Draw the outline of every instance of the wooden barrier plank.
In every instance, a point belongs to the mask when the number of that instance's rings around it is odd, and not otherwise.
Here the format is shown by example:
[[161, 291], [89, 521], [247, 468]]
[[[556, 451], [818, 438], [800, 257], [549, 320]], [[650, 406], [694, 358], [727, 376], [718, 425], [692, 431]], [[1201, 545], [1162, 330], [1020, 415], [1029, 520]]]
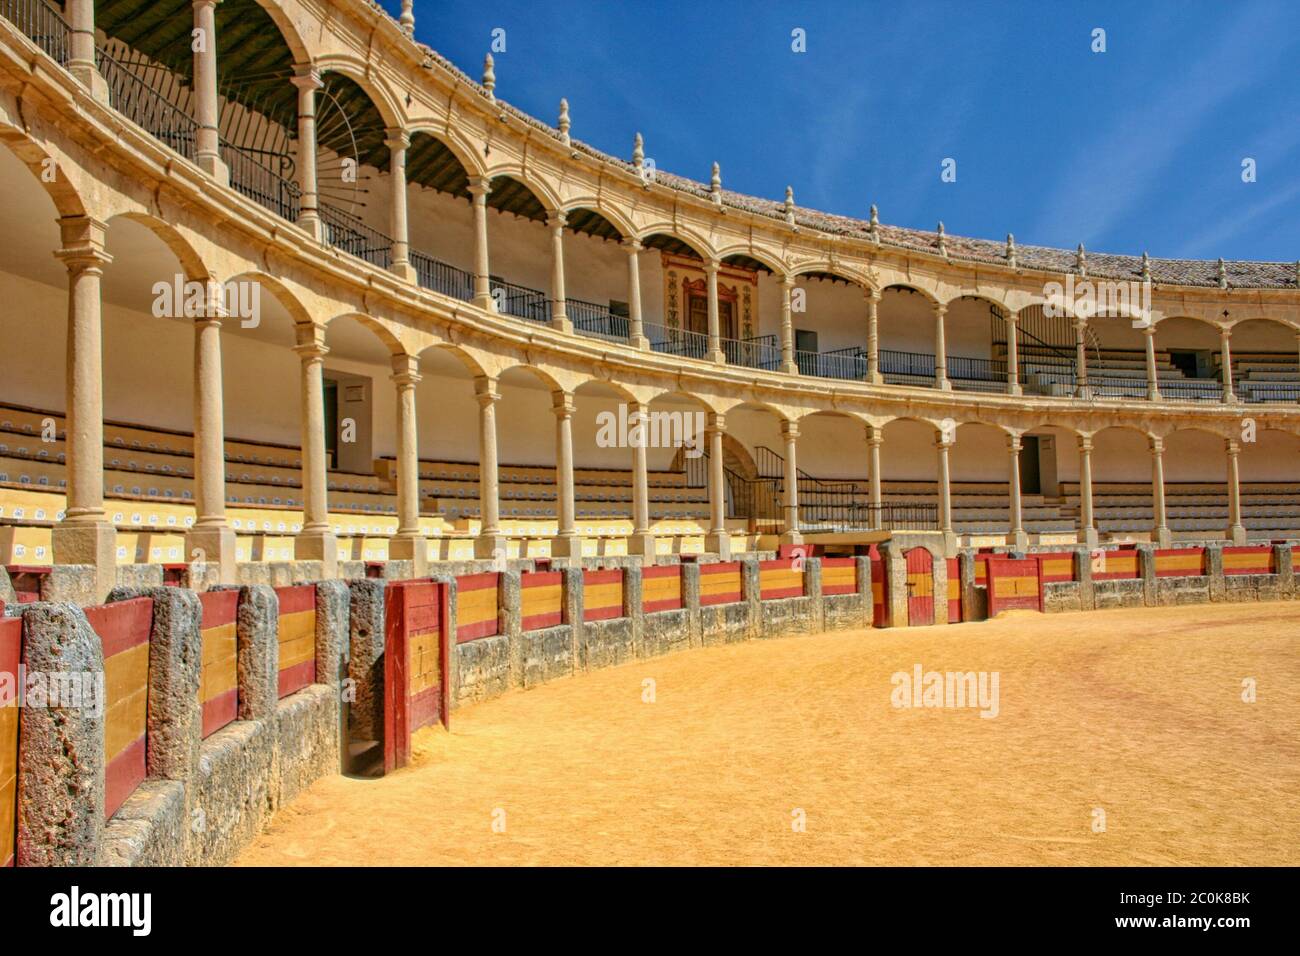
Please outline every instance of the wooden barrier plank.
[[946, 558], [947, 578], [948, 610], [948, 623], [960, 623], [962, 619], [962, 594], [960, 578], [959, 561], [955, 558]]
[[1039, 574], [1040, 582], [1044, 584], [1048, 583], [1071, 582], [1075, 580], [1074, 558], [1072, 553], [1048, 552], [1032, 556], [1039, 562]]
[[884, 627], [887, 619], [886, 594], [886, 586], [883, 559], [876, 545], [869, 545], [869, 557], [871, 580], [873, 611], [872, 623], [874, 627]]
[[21, 658], [22, 618], [0, 618], [0, 674], [8, 675], [6, 682], [12, 693], [6, 695], [0, 687], [0, 867], [11, 867], [15, 862], [17, 806], [18, 791], [17, 784], [20, 709], [18, 695], [21, 691], [18, 680]]
[[661, 611], [681, 609], [683, 605], [681, 565], [677, 564], [671, 565], [643, 567], [642, 604], [643, 613], [653, 613]]
[[1274, 574], [1272, 548], [1268, 546], [1250, 546], [1248, 547], [1224, 547], [1223, 552], [1223, 573], [1227, 575]]
[[563, 574], [558, 571], [526, 572], [521, 574], [521, 627], [525, 632], [557, 626], [563, 623]]
[[1157, 577], [1174, 577], [1203, 576], [1205, 572], [1204, 548], [1187, 548], [1185, 549], [1159, 549], [1154, 552], [1155, 573]]
[[804, 596], [804, 572], [801, 558], [793, 558], [759, 561], [760, 600], [781, 599]]
[[201, 672], [199, 698], [202, 710], [202, 736], [206, 738], [235, 720], [238, 714], [238, 664], [236, 622], [239, 594], [238, 590], [202, 592], [199, 596], [202, 610], [201, 629]]
[[739, 602], [742, 597], [741, 567], [739, 562], [725, 562], [700, 565], [700, 605], [707, 606]]
[[313, 584], [275, 588], [279, 603], [278, 631], [279, 653], [278, 695], [283, 698], [302, 689], [315, 681], [316, 588]]
[[857, 590], [857, 559], [851, 558], [824, 558], [821, 563], [822, 569], [822, 595], [856, 594]]
[[1093, 559], [1092, 577], [1094, 581], [1133, 579], [1139, 577], [1137, 550], [1123, 549], [1125, 550], [1102, 550]]
[[100, 638], [104, 657], [104, 690], [106, 701], [104, 717], [105, 760], [105, 818], [109, 819], [146, 777], [147, 716], [149, 663], [149, 643], [152, 627], [153, 603], [150, 598], [137, 598], [128, 601], [86, 608], [85, 615], [91, 627]]
[[457, 577], [457, 644], [499, 634], [499, 594], [500, 572], [486, 572]]
[[583, 571], [584, 591], [584, 621], [593, 621], [615, 619], [623, 616], [623, 571], [619, 568], [601, 570], [587, 570]]
[[450, 653], [447, 585], [431, 581], [402, 581], [389, 584], [385, 591], [385, 624], [384, 759], [385, 773], [409, 763], [412, 734], [421, 727], [440, 721], [449, 726], [449, 699], [450, 681], [443, 678], [448, 672]]
[[1004, 610], [1023, 609], [1042, 611], [1042, 591], [1039, 576], [1040, 563], [1036, 558], [1015, 559], [990, 556], [988, 563], [988, 594], [989, 616], [992, 617]]

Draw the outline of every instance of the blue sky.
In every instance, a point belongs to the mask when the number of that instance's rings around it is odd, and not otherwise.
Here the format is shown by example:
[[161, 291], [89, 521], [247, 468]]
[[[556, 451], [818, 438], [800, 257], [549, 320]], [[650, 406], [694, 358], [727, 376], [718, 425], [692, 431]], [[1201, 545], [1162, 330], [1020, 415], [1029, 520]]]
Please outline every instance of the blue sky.
[[[703, 2], [586, 0], [416, 0], [417, 36], [477, 78], [496, 27], [506, 30], [506, 52], [496, 54], [497, 95], [554, 125], [561, 96], [569, 99], [575, 137], [627, 158], [638, 129], [658, 167], [706, 181], [716, 159], [727, 188], [778, 199], [791, 184], [798, 204], [865, 218], [874, 201], [884, 222], [931, 229], [941, 218], [950, 232], [998, 239], [1013, 231], [1018, 242], [1167, 257], [1300, 260], [1300, 3], [1290, 2], [923, 2]], [[791, 30], [806, 30], [807, 53], [791, 52]], [[941, 162], [957, 160], [957, 182], [940, 182]], [[1105, 28], [1107, 52], [1092, 53], [1092, 30]], [[1242, 183], [1242, 160], [1256, 160], [1257, 182]], [[382, 1], [396, 15], [400, 0]]]

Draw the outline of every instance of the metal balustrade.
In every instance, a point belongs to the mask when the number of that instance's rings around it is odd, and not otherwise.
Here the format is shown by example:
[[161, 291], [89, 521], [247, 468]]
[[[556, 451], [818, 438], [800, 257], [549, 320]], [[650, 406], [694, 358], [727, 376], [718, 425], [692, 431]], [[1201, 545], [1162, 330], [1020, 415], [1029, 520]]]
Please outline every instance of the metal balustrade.
[[499, 313], [535, 322], [549, 324], [551, 320], [551, 303], [544, 292], [508, 282], [498, 276], [491, 276], [490, 281], [490, 289]]
[[59, 13], [41, 0], [0, 0], [0, 16], [8, 20], [60, 65], [66, 67], [71, 57], [71, 28]]
[[220, 143], [220, 155], [228, 170], [230, 185], [236, 191], [277, 215], [291, 222], [297, 222], [301, 207], [301, 193], [297, 184], [285, 178], [267, 166], [259, 159], [246, 151], [226, 143]]
[[779, 370], [781, 366], [781, 350], [774, 335], [764, 335], [741, 340], [725, 339], [720, 340], [721, 349], [728, 364], [757, 369], [772, 370]]
[[630, 335], [629, 317], [614, 314], [606, 307], [595, 303], [573, 299], [566, 299], [566, 313], [572, 324], [575, 331], [586, 336], [621, 342], [628, 342]]
[[412, 250], [409, 255], [411, 265], [415, 270], [418, 284], [423, 288], [466, 301], [472, 300], [474, 293], [474, 277], [472, 273], [455, 267], [420, 252]]
[[96, 49], [96, 64], [108, 87], [110, 103], [116, 111], [152, 135], [175, 152], [191, 161], [195, 161], [198, 124], [193, 118], [163, 97], [152, 87], [101, 47]]
[[648, 323], [644, 325], [645, 333], [650, 340], [652, 350], [660, 353], [678, 356], [703, 359], [708, 357], [709, 348], [707, 335], [686, 330]]
[[388, 268], [391, 263], [392, 239], [367, 225], [359, 217], [326, 203], [320, 203], [319, 210], [323, 231], [323, 239], [327, 245], [348, 253], [381, 268]]
[[936, 368], [935, 357], [929, 354], [880, 349], [878, 355], [880, 372], [884, 375], [901, 375], [934, 378]]
[[866, 373], [866, 351], [860, 347], [852, 347], [822, 353], [795, 351], [795, 362], [800, 374], [819, 377], [848, 380], [862, 380]]

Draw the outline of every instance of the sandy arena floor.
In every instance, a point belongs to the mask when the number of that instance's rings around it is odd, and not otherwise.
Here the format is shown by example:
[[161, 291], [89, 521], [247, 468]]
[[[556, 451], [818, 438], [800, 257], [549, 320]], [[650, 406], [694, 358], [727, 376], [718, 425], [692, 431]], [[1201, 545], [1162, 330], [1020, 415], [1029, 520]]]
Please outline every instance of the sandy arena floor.
[[[1300, 864], [1300, 602], [1043, 616], [1027, 612], [980, 624], [801, 637], [694, 650], [582, 675], [463, 709], [454, 714], [452, 734], [435, 727], [417, 734], [415, 766], [381, 780], [322, 779], [284, 811], [238, 861], [243, 865], [348, 864], [1136, 864]], [[890, 677], [919, 663], [926, 669], [1000, 672], [1000, 714], [987, 720], [971, 709], [894, 709]], [[1257, 703], [1242, 702], [1242, 680], [1257, 680]], [[642, 681], [654, 680], [656, 703], [642, 703]], [[1094, 808], [1105, 812], [1105, 833], [1093, 833]], [[805, 813], [804, 833], [791, 826], [796, 809]]]

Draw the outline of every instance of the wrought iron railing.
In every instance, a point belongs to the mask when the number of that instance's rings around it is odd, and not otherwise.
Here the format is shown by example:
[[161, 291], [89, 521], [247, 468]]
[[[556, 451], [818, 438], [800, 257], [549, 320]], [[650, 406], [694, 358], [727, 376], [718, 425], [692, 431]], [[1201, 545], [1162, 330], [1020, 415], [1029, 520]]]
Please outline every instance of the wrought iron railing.
[[804, 375], [847, 380], [863, 380], [866, 372], [866, 351], [860, 347], [851, 347], [822, 353], [795, 351], [795, 361], [800, 373]]
[[902, 375], [934, 378], [935, 374], [935, 356], [927, 354], [881, 349], [878, 354], [880, 372], [884, 375]]
[[270, 168], [259, 159], [246, 151], [227, 143], [221, 143], [220, 148], [221, 157], [228, 169], [231, 188], [289, 222], [297, 222], [301, 206], [301, 194], [298, 186]]
[[60, 65], [66, 67], [71, 57], [71, 28], [59, 13], [41, 0], [0, 0], [0, 16], [8, 20]]
[[320, 203], [319, 210], [324, 235], [323, 239], [327, 245], [353, 255], [381, 268], [388, 268], [391, 263], [392, 239], [374, 229], [352, 214], [326, 203]]
[[630, 330], [628, 317], [613, 314], [608, 307], [582, 300], [566, 299], [566, 313], [576, 331], [583, 335], [615, 341], [625, 342], [629, 340]]
[[192, 161], [196, 158], [197, 123], [192, 117], [163, 97], [150, 85], [102, 48], [96, 50], [97, 66], [107, 85], [111, 104], [114, 109], [182, 156]]
[[720, 344], [726, 360], [729, 364], [758, 369], [775, 370], [781, 368], [781, 351], [775, 335], [764, 335], [741, 340], [721, 339]]
[[709, 347], [708, 336], [704, 334], [677, 328], [672, 328], [649, 323], [644, 326], [646, 335], [650, 339], [652, 351], [672, 355], [703, 359], [708, 357]]
[[549, 323], [551, 319], [551, 304], [544, 292], [510, 283], [496, 276], [490, 278], [490, 290], [500, 313], [540, 323]]
[[472, 273], [450, 265], [418, 251], [412, 250], [409, 255], [411, 264], [416, 272], [418, 284], [423, 288], [466, 301], [472, 300], [474, 293], [474, 277]]
[[957, 356], [947, 357], [947, 372], [950, 379], [974, 382], [1005, 383], [1007, 378], [1007, 362], [998, 360]]

